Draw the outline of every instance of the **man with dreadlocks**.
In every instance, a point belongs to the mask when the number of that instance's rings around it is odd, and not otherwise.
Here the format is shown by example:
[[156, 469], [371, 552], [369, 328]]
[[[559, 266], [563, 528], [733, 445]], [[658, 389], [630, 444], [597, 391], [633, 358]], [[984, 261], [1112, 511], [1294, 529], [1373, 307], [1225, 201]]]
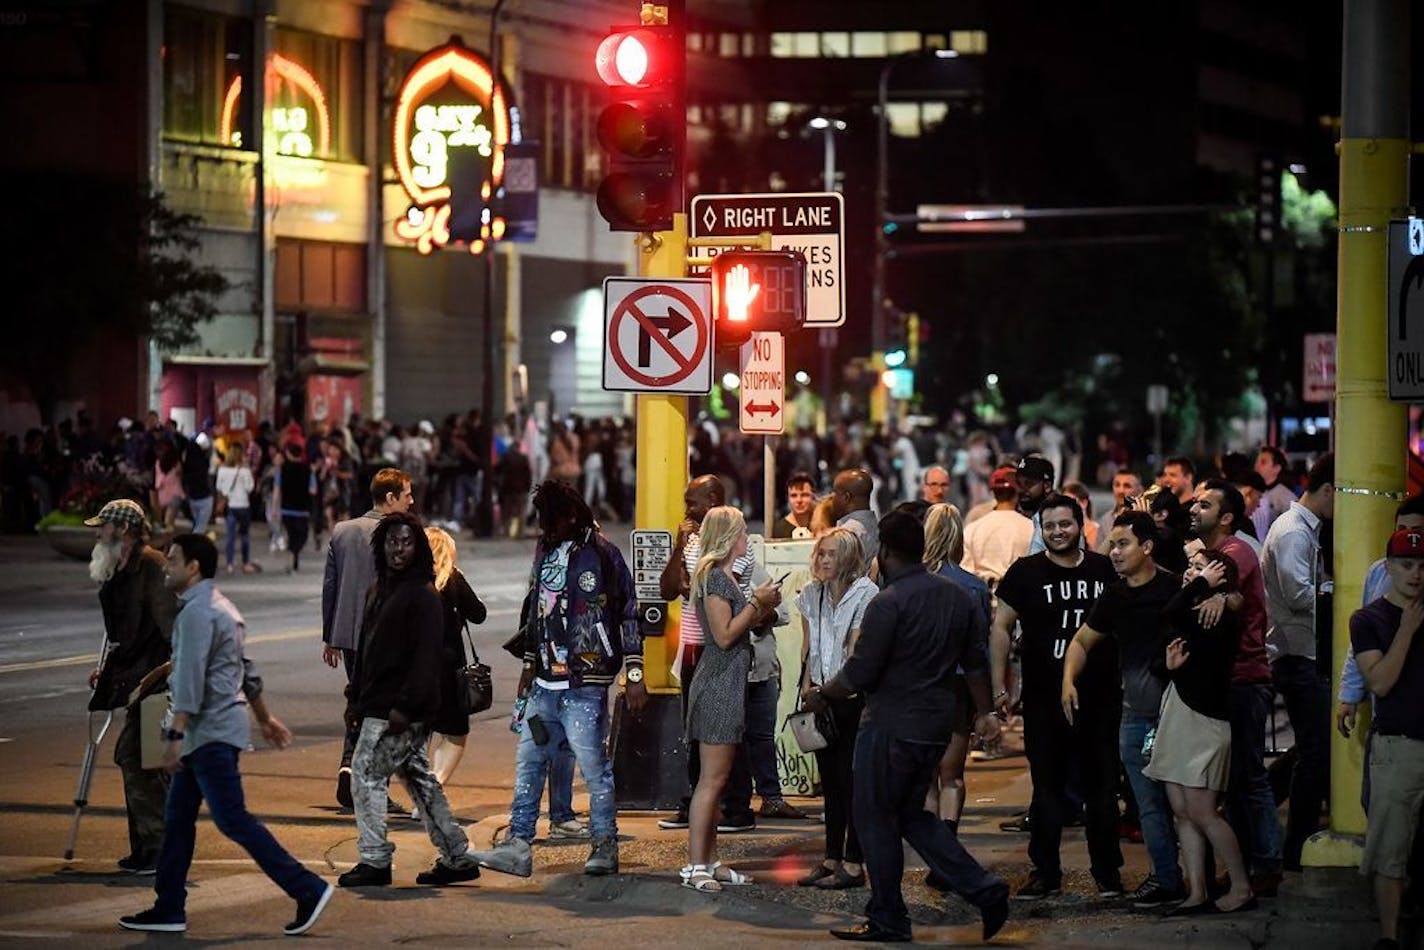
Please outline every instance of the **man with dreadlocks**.
[[482, 866], [526, 878], [533, 873], [532, 849], [541, 796], [551, 759], [565, 743], [574, 753], [590, 795], [591, 852], [583, 870], [590, 875], [614, 874], [619, 868], [612, 763], [608, 753], [608, 687], [627, 663], [627, 707], [638, 716], [648, 703], [643, 678], [643, 651], [630, 575], [620, 551], [597, 530], [591, 510], [576, 489], [552, 480], [540, 484], [532, 500], [543, 531], [535, 550], [529, 588], [520, 617], [525, 649], [518, 695], [528, 697], [516, 752], [514, 792], [508, 837], [493, 849], [473, 855]]
[[387, 787], [391, 776], [400, 771], [439, 857], [432, 869], [416, 876], [417, 884], [438, 886], [478, 878], [479, 867], [468, 851], [468, 838], [452, 818], [447, 798], [432, 771], [426, 753], [430, 721], [439, 708], [443, 610], [433, 586], [434, 559], [425, 531], [415, 515], [402, 511], [387, 514], [379, 521], [372, 538], [376, 577], [368, 591], [348, 696], [347, 724], [359, 733], [351, 765], [360, 862], [337, 881], [342, 887], [389, 886], [394, 845], [387, 840]]

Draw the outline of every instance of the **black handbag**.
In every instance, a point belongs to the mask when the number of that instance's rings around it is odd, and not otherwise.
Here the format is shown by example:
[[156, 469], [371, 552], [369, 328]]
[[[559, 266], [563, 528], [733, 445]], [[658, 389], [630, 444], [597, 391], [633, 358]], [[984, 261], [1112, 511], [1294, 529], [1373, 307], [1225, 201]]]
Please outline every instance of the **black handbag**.
[[465, 627], [463, 631], [470, 648], [471, 662], [457, 670], [458, 699], [463, 715], [470, 716], [490, 709], [493, 702], [493, 689], [491, 667], [481, 662]]

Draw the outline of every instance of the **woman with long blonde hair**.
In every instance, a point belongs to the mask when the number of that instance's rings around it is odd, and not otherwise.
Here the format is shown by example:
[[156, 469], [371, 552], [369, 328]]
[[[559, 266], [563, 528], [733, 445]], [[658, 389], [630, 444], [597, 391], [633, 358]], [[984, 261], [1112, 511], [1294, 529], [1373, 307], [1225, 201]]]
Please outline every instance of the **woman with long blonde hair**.
[[[828, 683], [836, 676], [855, 644], [866, 606], [879, 589], [864, 573], [864, 558], [859, 538], [847, 528], [834, 527], [818, 538], [811, 553], [811, 581], [797, 594], [797, 608], [801, 614], [803, 634], [801, 691]], [[852, 764], [858, 724], [863, 705], [861, 697], [829, 701], [836, 732], [827, 747], [815, 752], [825, 798], [825, 848], [823, 861], [797, 883], [829, 890], [864, 886], [865, 880], [861, 849], [852, 818]]]
[[[942, 503], [931, 507], [926, 517], [923, 561], [929, 571], [940, 574], [970, 593], [979, 607], [974, 620], [971, 647], [988, 655], [989, 627], [992, 609], [989, 589], [983, 580], [960, 566], [964, 551], [964, 526], [960, 510], [955, 505]], [[955, 706], [951, 737], [926, 797], [926, 810], [938, 815], [956, 834], [966, 798], [964, 775], [975, 709], [963, 674], [955, 677]], [[941, 883], [932, 874], [929, 882], [932, 886]]]
[[467, 663], [463, 632], [466, 623], [481, 624], [488, 614], [485, 606], [456, 565], [456, 547], [454, 539], [443, 529], [431, 526], [424, 529], [434, 555], [435, 583], [443, 608], [443, 629], [440, 708], [431, 723], [430, 758], [435, 776], [442, 786], [446, 784], [462, 757], [470, 727], [459, 701], [460, 690], [459, 671]]
[[746, 553], [748, 536], [741, 511], [726, 505], [712, 508], [703, 519], [700, 531], [701, 554], [690, 579], [690, 606], [696, 611], [707, 641], [689, 687], [686, 716], [686, 742], [699, 743], [700, 775], [689, 806], [689, 864], [681, 870], [682, 885], [700, 891], [720, 891], [724, 885], [751, 884], [751, 878], [716, 861], [716, 820], [720, 798], [745, 731], [745, 700], [752, 656], [749, 634], [781, 602], [779, 584], [767, 582], [753, 590], [749, 600], [743, 596], [732, 570], [733, 562]]

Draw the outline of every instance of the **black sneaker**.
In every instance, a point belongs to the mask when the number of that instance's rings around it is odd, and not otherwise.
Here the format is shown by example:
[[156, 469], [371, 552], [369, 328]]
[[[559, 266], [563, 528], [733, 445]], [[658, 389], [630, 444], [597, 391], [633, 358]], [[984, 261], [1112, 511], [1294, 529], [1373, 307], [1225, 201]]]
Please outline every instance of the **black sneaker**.
[[1151, 909], [1182, 901], [1186, 896], [1183, 891], [1176, 889], [1170, 889], [1160, 884], [1153, 876], [1149, 876], [1129, 897], [1134, 907], [1140, 909]]
[[1120, 876], [1114, 875], [1110, 878], [1095, 878], [1099, 899], [1110, 899], [1121, 898], [1124, 894], [1124, 888]]
[[755, 830], [756, 826], [755, 815], [749, 812], [747, 814], [733, 819], [723, 818], [718, 824], [716, 829], [718, 833], [726, 834], [737, 833]]
[[1035, 901], [1061, 895], [1061, 883], [1050, 884], [1036, 872], [1032, 872], [1026, 882], [1013, 894], [1013, 899], [1017, 901]]
[[338, 886], [346, 888], [380, 886], [388, 886], [391, 882], [391, 871], [390, 867], [380, 868], [364, 863], [359, 863], [354, 867], [338, 877]]
[[157, 855], [145, 855], [131, 854], [120, 859], [117, 863], [118, 868], [124, 873], [141, 876], [151, 876], [156, 874]]
[[478, 864], [472, 864], [468, 867], [460, 868], [452, 868], [437, 860], [430, 870], [419, 873], [416, 878], [416, 883], [425, 886], [445, 886], [456, 883], [478, 879], [480, 875], [480, 870]]
[[1003, 831], [1009, 832], [1026, 833], [1030, 831], [1030, 822], [1029, 813], [1026, 812], [1019, 815], [1014, 818], [1000, 823], [999, 827]]
[[661, 829], [668, 830], [687, 829], [689, 825], [688, 815], [686, 809], [679, 809], [672, 817], [661, 819], [657, 822], [657, 826]]
[[336, 791], [336, 799], [340, 807], [346, 809], [352, 809], [354, 805], [351, 787], [352, 781], [350, 767], [343, 767], [339, 770]]
[[306, 932], [314, 926], [335, 892], [335, 888], [328, 883], [317, 898], [306, 901], [298, 901], [297, 906], [296, 917], [283, 928], [283, 934], [291, 936], [299, 935]]
[[137, 914], [124, 916], [119, 919], [119, 925], [126, 929], [137, 931], [178, 933], [186, 931], [186, 919], [184, 915], [163, 915], [154, 909], [150, 909]]

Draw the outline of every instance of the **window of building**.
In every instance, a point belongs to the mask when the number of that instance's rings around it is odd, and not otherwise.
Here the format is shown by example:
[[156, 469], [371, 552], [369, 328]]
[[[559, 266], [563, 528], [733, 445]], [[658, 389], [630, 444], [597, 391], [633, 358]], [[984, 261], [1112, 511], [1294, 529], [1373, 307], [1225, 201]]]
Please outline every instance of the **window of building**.
[[949, 48], [946, 36], [943, 34], [925, 34], [923, 38], [923, 45], [925, 49], [934, 50], [940, 50]]
[[767, 103], [766, 114], [767, 126], [777, 127], [782, 126], [796, 108], [792, 103], [776, 101]]
[[278, 28], [274, 37], [275, 56], [269, 69], [267, 120], [276, 153], [360, 162], [363, 150], [363, 81], [361, 49], [357, 42], [301, 31]]
[[742, 54], [745, 58], [759, 55], [757, 34], [749, 32], [742, 34]]
[[773, 58], [788, 58], [793, 56], [794, 38], [795, 34], [787, 32], [777, 32], [770, 35], [769, 53]]
[[820, 34], [812, 32], [799, 32], [794, 34], [793, 56], [804, 58], [817, 58], [821, 56]]
[[857, 32], [851, 34], [851, 43], [852, 55], [858, 57], [884, 57], [887, 53], [887, 35], [882, 32]]
[[888, 55], [893, 55], [919, 51], [921, 47], [921, 37], [918, 32], [908, 31], [892, 32], [886, 34], [886, 46]]
[[821, 51], [823, 56], [830, 57], [850, 57], [851, 51], [850, 34], [845, 32], [830, 32], [821, 34]]
[[921, 104], [920, 122], [923, 129], [928, 130], [944, 122], [949, 111], [947, 103], [941, 102], [926, 102]]
[[735, 58], [740, 55], [741, 43], [741, 35], [737, 33], [723, 33], [719, 35], [719, 55], [725, 58]]
[[973, 31], [953, 31], [950, 35], [950, 48], [961, 54], [987, 54], [987, 32], [980, 30]]
[[703, 48], [703, 39], [702, 34], [695, 32], [689, 32], [686, 36], [687, 50], [690, 52], [701, 52]]
[[887, 114], [890, 133], [898, 137], [918, 137], [920, 133], [920, 103], [889, 103], [887, 107]]
[[251, 96], [241, 95], [242, 85], [252, 83], [252, 30], [251, 21], [169, 5], [164, 9], [163, 80], [164, 86], [163, 131], [166, 137], [190, 142], [251, 148], [252, 125]]
[[277, 308], [289, 311], [317, 311], [353, 313], [366, 313], [366, 250], [365, 245], [313, 241], [280, 239], [277, 243], [274, 278], [274, 299]]

